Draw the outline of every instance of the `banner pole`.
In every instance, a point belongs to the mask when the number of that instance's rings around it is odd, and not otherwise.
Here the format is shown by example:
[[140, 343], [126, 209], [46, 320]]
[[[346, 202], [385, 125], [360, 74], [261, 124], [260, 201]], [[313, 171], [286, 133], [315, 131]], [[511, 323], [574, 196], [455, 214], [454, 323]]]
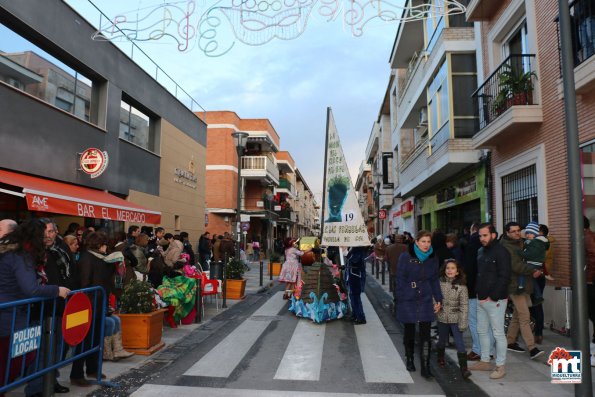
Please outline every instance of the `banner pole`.
[[324, 155], [323, 181], [322, 200], [321, 223], [321, 241], [323, 241], [325, 216], [326, 190], [327, 169], [328, 153], [328, 147], [329, 125], [329, 121], [331, 112], [331, 108], [327, 107], [326, 132], [325, 136]]

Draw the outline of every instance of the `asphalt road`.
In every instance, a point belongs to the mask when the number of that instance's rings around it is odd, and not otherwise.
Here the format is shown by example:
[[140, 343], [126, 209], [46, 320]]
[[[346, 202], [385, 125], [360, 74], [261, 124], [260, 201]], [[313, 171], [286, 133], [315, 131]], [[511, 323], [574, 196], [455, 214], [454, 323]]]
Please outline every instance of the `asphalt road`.
[[[364, 325], [353, 325], [350, 321], [338, 320], [323, 324], [314, 324], [310, 320], [297, 318], [287, 310], [288, 303], [282, 300], [280, 286], [248, 297], [214, 318], [141, 367], [129, 371], [112, 380], [123, 387], [116, 389], [104, 389], [93, 392], [93, 396], [192, 396], [253, 396], [257, 397], [280, 396], [341, 396], [358, 395], [362, 396], [421, 395], [473, 395], [477, 397], [486, 395], [471, 382], [462, 381], [455, 365], [449, 366], [450, 371], [434, 371], [439, 377], [429, 381], [421, 377], [418, 372], [410, 373], [405, 370], [402, 343], [402, 330], [390, 313], [388, 297], [374, 281], [367, 285], [364, 302], [368, 323]], [[419, 367], [417, 354], [415, 364]]]

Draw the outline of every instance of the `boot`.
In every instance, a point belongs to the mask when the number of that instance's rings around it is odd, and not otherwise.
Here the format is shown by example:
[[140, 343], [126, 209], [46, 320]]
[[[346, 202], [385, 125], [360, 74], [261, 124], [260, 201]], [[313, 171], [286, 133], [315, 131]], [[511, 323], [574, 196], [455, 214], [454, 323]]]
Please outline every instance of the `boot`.
[[437, 348], [437, 362], [439, 367], [441, 368], [445, 368], [445, 349], [444, 347], [442, 348]]
[[128, 358], [134, 355], [134, 353], [126, 351], [123, 346], [122, 343], [122, 337], [121, 332], [116, 332], [118, 333], [114, 334], [112, 339], [113, 345], [113, 354], [115, 359], [123, 359]]
[[106, 336], [105, 338], [104, 336], [103, 356], [103, 360], [106, 361], [114, 361], [114, 354], [112, 346], [112, 342], [113, 338], [112, 336]]
[[432, 375], [430, 368], [431, 340], [423, 340], [421, 343], [420, 355], [421, 367], [421, 375], [425, 378], [429, 379]]
[[174, 315], [175, 307], [173, 306], [168, 306], [168, 312], [166, 313], [165, 314], [164, 318], [171, 328], [177, 328], [176, 322], [174, 320]]
[[471, 375], [471, 373], [468, 368], [467, 361], [467, 356], [465, 352], [462, 353], [458, 352], [457, 355], [460, 368], [462, 377], [467, 380]]
[[410, 341], [412, 342], [405, 342], [406, 358], [406, 367], [407, 371], [411, 372], [415, 372], [416, 370], [414, 363], [414, 341]]

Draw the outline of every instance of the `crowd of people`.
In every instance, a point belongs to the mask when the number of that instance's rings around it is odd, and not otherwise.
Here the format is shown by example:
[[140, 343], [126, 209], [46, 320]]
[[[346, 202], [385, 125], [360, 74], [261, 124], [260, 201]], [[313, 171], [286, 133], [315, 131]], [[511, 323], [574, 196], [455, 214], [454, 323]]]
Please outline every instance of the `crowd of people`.
[[[56, 304], [56, 346], [65, 346], [62, 352], [56, 352], [56, 362], [68, 354], [68, 345], [57, 342], [62, 339], [60, 326], [64, 309], [64, 300], [71, 291], [99, 285], [105, 292], [107, 305], [104, 318], [100, 318], [103, 311], [96, 310], [93, 324], [97, 328], [104, 324], [104, 340], [100, 340], [100, 329], [89, 332], [85, 342], [87, 348], [103, 343], [103, 359], [116, 361], [132, 356], [122, 346], [121, 322], [117, 314], [120, 307], [120, 299], [127, 285], [136, 280], [149, 282], [154, 289], [156, 302], [167, 308], [166, 321], [174, 328], [179, 321], [195, 314], [194, 303], [197, 281], [190, 275], [195, 271], [187, 269], [197, 264], [195, 254], [186, 232], [175, 235], [168, 233], [161, 227], [154, 228], [130, 226], [127, 233], [115, 233], [112, 239], [102, 231], [72, 223], [64, 233], [60, 234], [55, 222], [47, 218], [26, 221], [19, 225], [10, 219], [0, 220], [0, 304], [32, 297], [59, 297]], [[23, 359], [27, 368], [42, 351], [34, 352], [11, 360], [7, 380], [5, 376], [12, 322], [12, 310], [2, 310], [0, 314], [0, 385], [19, 377]], [[70, 375], [71, 384], [83, 387], [91, 386], [88, 378], [104, 377], [98, 370], [99, 356], [95, 353], [73, 361]], [[39, 377], [28, 383], [25, 389], [26, 397], [42, 396], [43, 378]], [[27, 310], [18, 308], [14, 330], [25, 326], [28, 318]], [[58, 383], [58, 372], [55, 372], [54, 393], [67, 393], [70, 389]], [[82, 344], [72, 348], [72, 356], [81, 353]], [[233, 241], [230, 247], [227, 255], [233, 253]], [[201, 261], [203, 252], [199, 246]]]
[[[404, 344], [406, 355], [406, 366], [409, 371], [415, 371], [414, 354], [416, 324], [419, 329], [421, 374], [425, 377], [432, 376], [430, 369], [431, 331], [433, 322], [437, 322], [438, 341], [436, 345], [438, 366], [445, 366], [445, 348], [451, 336], [454, 340], [462, 376], [467, 379], [473, 371], [491, 371], [490, 379], [499, 379], [505, 377], [506, 352], [526, 353], [532, 360], [545, 353], [538, 347], [543, 341], [544, 316], [543, 311], [543, 291], [547, 280], [552, 280], [553, 253], [552, 240], [547, 226], [531, 222], [523, 229], [517, 222], [508, 222], [503, 235], [499, 237], [493, 225], [488, 223], [474, 224], [461, 236], [443, 233], [437, 230], [433, 232], [420, 231], [415, 238], [407, 234], [375, 237], [371, 257], [382, 266], [387, 265], [397, 321], [404, 323]], [[509, 301], [513, 302], [513, 314], [505, 333], [505, 314]], [[462, 336], [469, 329], [472, 345], [468, 353]], [[519, 335], [526, 346], [519, 345]], [[477, 361], [469, 366], [468, 361]], [[595, 251], [595, 238], [592, 246]]]

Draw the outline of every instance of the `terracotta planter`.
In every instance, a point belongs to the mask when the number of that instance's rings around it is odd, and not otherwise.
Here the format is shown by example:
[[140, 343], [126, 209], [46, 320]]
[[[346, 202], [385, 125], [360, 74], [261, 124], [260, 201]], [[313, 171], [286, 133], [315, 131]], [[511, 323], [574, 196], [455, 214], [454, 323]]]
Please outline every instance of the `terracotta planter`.
[[225, 282], [227, 283], [226, 290], [226, 298], [229, 299], [237, 299], [235, 300], [243, 299], [245, 296], [246, 279], [238, 280], [229, 279]]
[[149, 355], [163, 347], [164, 343], [161, 340], [164, 314], [167, 309], [161, 309], [145, 314], [118, 314], [121, 320], [122, 330], [122, 342], [125, 349], [143, 355]]
[[279, 276], [281, 269], [282, 264], [277, 262], [273, 262], [269, 265], [271, 266], [270, 268], [273, 276]]

